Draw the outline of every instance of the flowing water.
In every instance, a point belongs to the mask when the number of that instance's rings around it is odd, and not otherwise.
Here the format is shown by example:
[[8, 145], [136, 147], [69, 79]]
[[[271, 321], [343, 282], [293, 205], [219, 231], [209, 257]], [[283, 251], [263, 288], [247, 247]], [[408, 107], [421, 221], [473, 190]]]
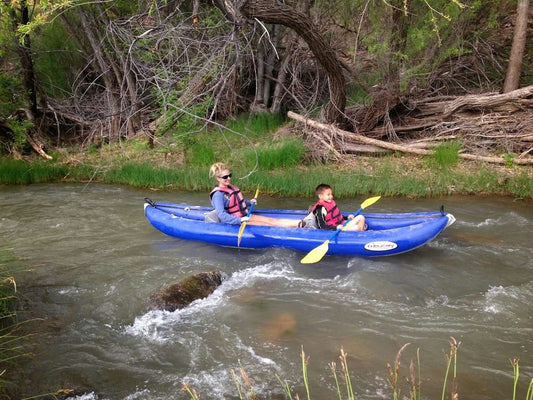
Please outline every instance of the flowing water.
[[[180, 390], [186, 381], [203, 399], [239, 399], [231, 371], [245, 369], [259, 399], [285, 399], [278, 377], [290, 385], [293, 397], [307, 398], [302, 378], [301, 348], [306, 355], [311, 400], [338, 399], [329, 363], [334, 361], [339, 369], [341, 347], [348, 355], [348, 366], [356, 399], [392, 398], [387, 363], [393, 364], [400, 347], [410, 343], [401, 355], [400, 380], [403, 386], [411, 359], [416, 363], [419, 348], [422, 399], [441, 399], [450, 336], [461, 342], [456, 360], [459, 397], [471, 399], [513, 398], [513, 370], [508, 359], [521, 359], [517, 399], [524, 399], [533, 368], [533, 240], [533, 203], [503, 198], [458, 197], [418, 200], [383, 198], [367, 211], [392, 212], [437, 210], [442, 203], [458, 220], [430, 244], [404, 255], [371, 259], [326, 256], [319, 264], [300, 265], [301, 254], [285, 249], [239, 250], [170, 238], [153, 229], [143, 216], [143, 198], [149, 196], [152, 200], [208, 205], [207, 194], [139, 190], [122, 186], [92, 185], [42, 185], [1, 187], [0, 246], [11, 249], [20, 260], [11, 262], [25, 309], [20, 318], [34, 320], [27, 325], [38, 331], [31, 360], [25, 362], [21, 395], [30, 396], [70, 387], [81, 391], [83, 399], [188, 399], [190, 395]], [[146, 311], [148, 295], [189, 275], [218, 268], [228, 277], [211, 296], [177, 312]], [[313, 199], [282, 199], [260, 196], [258, 208], [307, 208]], [[342, 210], [356, 210], [364, 199], [344, 199], [338, 202]]]

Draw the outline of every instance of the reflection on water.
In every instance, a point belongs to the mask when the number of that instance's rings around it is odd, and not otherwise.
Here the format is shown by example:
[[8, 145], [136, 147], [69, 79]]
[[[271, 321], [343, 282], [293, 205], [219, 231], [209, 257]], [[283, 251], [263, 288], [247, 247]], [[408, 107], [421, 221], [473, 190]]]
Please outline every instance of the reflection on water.
[[[151, 399], [190, 398], [179, 389], [188, 381], [203, 399], [239, 399], [231, 372], [243, 366], [261, 399], [285, 398], [276, 374], [301, 397], [305, 397], [300, 357], [302, 347], [309, 358], [308, 373], [312, 400], [337, 398], [335, 384], [328, 363], [337, 362], [341, 347], [346, 352], [356, 397], [368, 399], [392, 398], [387, 369], [404, 343], [411, 343], [402, 354], [401, 380], [408, 375], [408, 365], [420, 348], [422, 398], [441, 398], [449, 336], [461, 341], [458, 357], [459, 395], [471, 399], [510, 398], [513, 379], [509, 358], [520, 358], [521, 376], [517, 398], [524, 398], [532, 368], [533, 315], [530, 311], [533, 294], [533, 255], [531, 247], [533, 212], [532, 202], [514, 202], [508, 199], [454, 198], [417, 200], [384, 199], [372, 206], [372, 211], [389, 212], [437, 210], [442, 203], [458, 220], [431, 244], [401, 256], [371, 259], [328, 257], [316, 265], [300, 265], [301, 255], [285, 249], [245, 250], [231, 249], [168, 238], [152, 228], [143, 217], [143, 198], [208, 205], [207, 194], [154, 193], [122, 187], [99, 185], [38, 185], [21, 187], [0, 187], [3, 201], [0, 216], [1, 246], [11, 248], [32, 271], [16, 273], [17, 284], [27, 307], [21, 318], [45, 318], [33, 327], [40, 332], [34, 358], [24, 366], [27, 374], [21, 389], [25, 397], [69, 387], [81, 390], [87, 399]], [[146, 301], [152, 292], [194, 273], [217, 268], [229, 276], [211, 296], [176, 312], [147, 311]], [[306, 208], [312, 199], [273, 199], [262, 196], [258, 208]], [[361, 199], [339, 201], [342, 210], [358, 209]]]

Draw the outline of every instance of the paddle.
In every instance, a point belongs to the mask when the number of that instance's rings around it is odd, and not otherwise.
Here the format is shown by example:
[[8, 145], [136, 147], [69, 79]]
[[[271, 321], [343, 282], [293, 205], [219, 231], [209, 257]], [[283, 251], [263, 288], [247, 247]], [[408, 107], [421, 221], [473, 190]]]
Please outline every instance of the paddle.
[[[244, 230], [246, 226], [247, 222], [242, 222], [238, 233], [238, 246], [239, 248], [240, 244]], [[248, 212], [247, 217], [250, 217], [255, 203], [252, 203]], [[259, 187], [258, 187], [255, 193], [254, 198], [257, 199], [259, 192]]]
[[[322, 259], [327, 252], [329, 248], [329, 242], [333, 240], [340, 232], [342, 230], [344, 230], [348, 223], [354, 219], [349, 219], [342, 225], [342, 229], [338, 229], [323, 243], [310, 251], [306, 256], [301, 259], [301, 263], [306, 264], [316, 263]], [[381, 196], [377, 196], [368, 199], [364, 201], [361, 205], [360, 209], [354, 214], [354, 217], [361, 213], [363, 209], [373, 204], [379, 200]]]

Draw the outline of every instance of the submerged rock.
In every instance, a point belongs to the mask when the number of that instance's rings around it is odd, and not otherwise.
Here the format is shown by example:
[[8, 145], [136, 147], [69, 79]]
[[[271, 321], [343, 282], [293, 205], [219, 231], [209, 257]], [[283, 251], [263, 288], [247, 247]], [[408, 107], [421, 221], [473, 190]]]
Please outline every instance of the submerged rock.
[[261, 338], [262, 342], [275, 342], [288, 335], [293, 335], [297, 327], [297, 322], [293, 314], [285, 312], [277, 315], [270, 319], [262, 326], [261, 333]]
[[204, 298], [213, 293], [216, 288], [220, 286], [224, 278], [223, 274], [217, 270], [213, 270], [196, 274], [186, 278], [175, 284], [165, 287], [151, 295], [148, 301], [148, 308], [151, 310], [158, 310], [173, 311], [184, 308], [194, 301], [200, 299]]

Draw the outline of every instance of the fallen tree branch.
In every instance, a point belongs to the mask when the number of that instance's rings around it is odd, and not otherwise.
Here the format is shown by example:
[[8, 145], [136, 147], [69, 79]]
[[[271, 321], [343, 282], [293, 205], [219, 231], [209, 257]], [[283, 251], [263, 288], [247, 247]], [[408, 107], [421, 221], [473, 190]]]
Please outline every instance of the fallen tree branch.
[[501, 94], [475, 95], [469, 95], [460, 97], [452, 101], [445, 106], [442, 118], [446, 118], [450, 116], [455, 112], [465, 107], [472, 109], [492, 108], [512, 103], [533, 95], [533, 85], [525, 87], [513, 91]]
[[[392, 143], [366, 137], [360, 134], [355, 133], [342, 130], [333, 125], [327, 125], [300, 115], [289, 110], [287, 116], [292, 119], [305, 124], [313, 128], [323, 130], [331, 133], [337, 136], [341, 137], [369, 145], [371, 145], [390, 150], [419, 155], [429, 155], [433, 154], [433, 151], [418, 148], [400, 144]], [[464, 153], [460, 153], [458, 157], [470, 160], [501, 164], [506, 164], [510, 162], [508, 159], [502, 157], [490, 156], [484, 156]], [[533, 158], [522, 158], [518, 157], [511, 160], [515, 164], [519, 164], [524, 165], [529, 164], [533, 164]]]

